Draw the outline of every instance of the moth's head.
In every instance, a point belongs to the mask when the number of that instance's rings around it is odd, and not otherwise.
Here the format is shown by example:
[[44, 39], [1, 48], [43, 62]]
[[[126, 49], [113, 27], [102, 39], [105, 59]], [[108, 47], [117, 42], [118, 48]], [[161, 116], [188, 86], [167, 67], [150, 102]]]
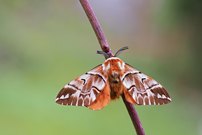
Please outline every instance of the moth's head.
[[[107, 53], [103, 51], [97, 51], [97, 54], [100, 54], [104, 55], [105, 59], [107, 59], [111, 57], [110, 54]], [[123, 47], [118, 50], [113, 57], [117, 57], [121, 52], [127, 49], [128, 49], [127, 45], [126, 47]]]
[[107, 72], [108, 74], [112, 74], [112, 71], [120, 72], [124, 70], [125, 66], [125, 62], [123, 62], [120, 58], [116, 57], [111, 57], [107, 59], [106, 59], [102, 65], [103, 69], [103, 71]]

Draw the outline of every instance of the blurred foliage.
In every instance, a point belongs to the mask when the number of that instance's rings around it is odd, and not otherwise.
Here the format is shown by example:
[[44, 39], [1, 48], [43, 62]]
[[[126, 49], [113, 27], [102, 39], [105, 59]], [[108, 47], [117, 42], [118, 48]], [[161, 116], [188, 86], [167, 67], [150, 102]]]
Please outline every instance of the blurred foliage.
[[172, 19], [178, 20], [178, 25], [182, 25], [183, 26], [182, 28], [187, 30], [189, 32], [189, 36], [187, 41], [187, 45], [188, 43], [191, 54], [191, 61], [193, 62], [190, 62], [194, 68], [190, 75], [191, 75], [189, 81], [196, 87], [200, 89], [200, 83], [202, 79], [201, 75], [202, 73], [201, 68], [202, 70], [202, 60], [201, 62], [202, 57], [201, 53], [202, 47], [202, 38], [201, 40], [202, 34], [202, 28], [200, 27], [202, 23], [202, 15], [201, 13], [202, 1], [196, 0], [195, 1], [183, 0], [173, 1], [175, 0], [168, 2], [171, 7], [172, 7], [171, 14], [174, 18]]
[[[78, 107], [68, 107], [60, 106], [54, 103], [54, 99], [57, 93], [64, 84], [68, 82], [99, 64], [103, 62], [104, 58], [95, 54], [96, 50], [100, 50], [97, 40], [78, 2], [70, 0], [51, 1], [12, 0], [8, 1], [0, 0], [0, 103], [1, 107], [0, 116], [0, 135], [30, 135], [43, 134], [54, 135], [58, 134], [91, 135], [115, 134], [120, 135], [124, 134], [133, 135], [134, 131], [131, 121], [121, 99], [110, 103], [107, 107], [100, 111], [92, 111], [86, 108]], [[156, 46], [142, 46], [143, 50], [135, 46], [129, 45], [130, 49], [128, 53], [120, 56], [124, 60], [147, 74], [152, 76], [167, 88], [173, 100], [171, 104], [163, 106], [136, 106], [139, 115], [147, 134], [156, 135], [201, 135], [202, 121], [200, 116], [202, 111], [200, 107], [201, 99], [201, 91], [200, 87], [202, 63], [201, 58], [201, 21], [200, 2], [184, 0], [177, 1], [171, 0], [163, 3], [154, 15], [157, 19], [155, 27], [161, 34], [166, 35], [163, 39], [163, 43]], [[117, 34], [108, 31], [108, 35], [110, 40], [112, 49], [117, 50], [121, 45], [116, 41], [120, 40], [111, 36]], [[168, 35], [174, 35], [176, 40], [168, 40]], [[144, 36], [140, 39], [147, 41]], [[120, 39], [127, 38], [128, 34]], [[131, 39], [128, 43], [133, 42]]]

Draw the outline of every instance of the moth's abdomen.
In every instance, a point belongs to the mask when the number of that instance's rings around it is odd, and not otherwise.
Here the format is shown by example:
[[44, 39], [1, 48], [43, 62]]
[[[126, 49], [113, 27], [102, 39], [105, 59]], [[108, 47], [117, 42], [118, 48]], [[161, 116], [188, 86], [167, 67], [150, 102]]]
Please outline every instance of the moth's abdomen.
[[115, 99], [119, 98], [123, 92], [123, 89], [121, 83], [110, 83], [110, 96], [112, 100]]

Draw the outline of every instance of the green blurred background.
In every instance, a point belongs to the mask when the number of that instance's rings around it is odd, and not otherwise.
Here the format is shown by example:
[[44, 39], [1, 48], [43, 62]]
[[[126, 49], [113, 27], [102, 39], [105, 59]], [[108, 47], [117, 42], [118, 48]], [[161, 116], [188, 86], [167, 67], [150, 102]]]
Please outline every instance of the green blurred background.
[[[0, 0], [0, 135], [56, 135], [60, 134], [77, 135], [108, 135], [112, 134], [121, 135], [134, 135], [134, 130], [130, 118], [121, 99], [111, 103], [101, 111], [94, 111], [81, 107], [68, 107], [57, 105], [54, 101], [56, 95], [63, 85], [94, 67], [104, 61], [104, 57], [94, 53], [100, 49], [99, 45], [85, 14], [77, 0], [62, 0], [58, 1], [52, 0]], [[96, 1], [90, 0], [92, 5], [102, 25], [113, 51], [115, 51], [124, 46], [129, 46], [129, 50], [122, 53], [120, 58], [129, 63], [146, 74], [154, 78], [166, 87], [172, 98], [172, 103], [164, 106], [136, 106], [140, 118], [147, 135], [202, 135], [202, 120], [201, 116], [202, 112], [201, 103], [202, 92], [200, 87], [202, 78], [201, 39], [202, 35], [201, 30], [202, 19], [201, 18], [201, 1], [177, 0], [179, 1], [172, 0], [168, 1], [164, 0], [151, 1], [143, 0], [109, 0]]]

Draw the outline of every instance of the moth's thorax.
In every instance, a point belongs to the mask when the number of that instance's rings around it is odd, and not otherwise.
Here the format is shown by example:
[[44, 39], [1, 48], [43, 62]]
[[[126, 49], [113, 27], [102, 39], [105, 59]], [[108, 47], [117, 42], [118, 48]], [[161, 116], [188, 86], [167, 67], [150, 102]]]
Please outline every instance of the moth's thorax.
[[123, 74], [125, 67], [125, 63], [120, 59], [116, 57], [112, 57], [106, 60], [105, 61], [103, 65], [102, 64], [103, 69], [107, 74], [110, 87], [110, 93], [111, 99], [115, 99], [119, 97], [123, 92], [121, 77]]
[[125, 63], [120, 59], [116, 57], [110, 57], [112, 58], [108, 58], [107, 61], [106, 59], [102, 66], [103, 67], [103, 71], [107, 74], [109, 81], [112, 82], [117, 83], [118, 80], [120, 82], [121, 80], [120, 79], [123, 74], [123, 73], [125, 69]]

